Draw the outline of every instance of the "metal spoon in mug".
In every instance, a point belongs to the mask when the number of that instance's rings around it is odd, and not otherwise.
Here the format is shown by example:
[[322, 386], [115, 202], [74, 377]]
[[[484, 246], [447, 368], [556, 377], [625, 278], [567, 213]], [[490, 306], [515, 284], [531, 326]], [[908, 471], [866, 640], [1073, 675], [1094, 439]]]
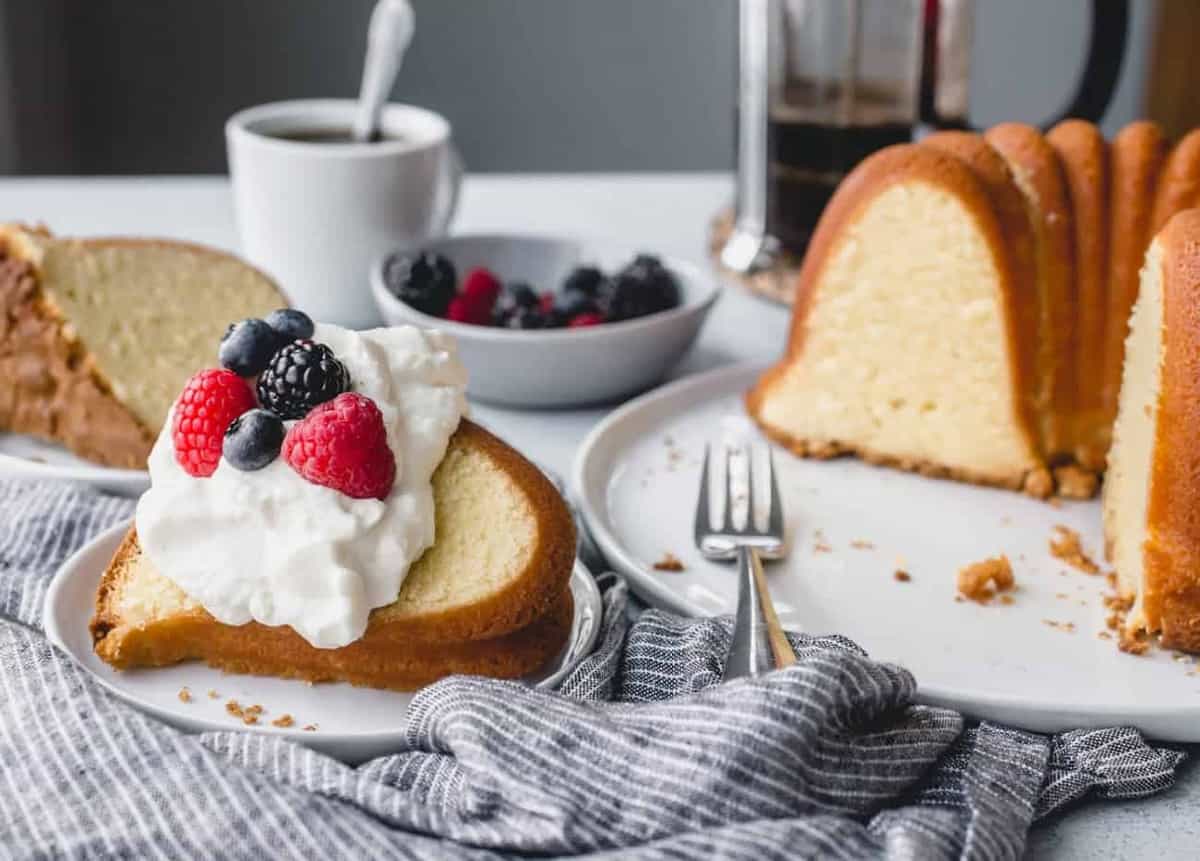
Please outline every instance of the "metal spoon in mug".
[[378, 0], [371, 14], [358, 107], [352, 130], [352, 137], [357, 142], [370, 142], [379, 136], [379, 118], [414, 32], [415, 16], [408, 0]]

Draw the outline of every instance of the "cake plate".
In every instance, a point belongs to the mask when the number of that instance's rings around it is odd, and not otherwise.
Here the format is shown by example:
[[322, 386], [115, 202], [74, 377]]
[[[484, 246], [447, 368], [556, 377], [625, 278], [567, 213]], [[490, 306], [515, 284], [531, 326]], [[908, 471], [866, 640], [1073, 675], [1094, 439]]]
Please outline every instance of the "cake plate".
[[88, 484], [100, 490], [120, 496], [136, 497], [149, 488], [149, 476], [146, 470], [123, 469], [100, 466], [78, 457], [59, 445], [20, 434], [0, 432], [0, 477], [46, 480], [72, 481]]
[[[43, 614], [44, 631], [52, 643], [71, 656], [94, 681], [138, 709], [179, 728], [193, 732], [243, 730], [277, 734], [351, 764], [401, 750], [405, 742], [405, 714], [414, 694], [355, 687], [344, 683], [311, 684], [296, 680], [228, 674], [195, 662], [155, 669], [117, 671], [95, 656], [88, 628], [99, 582], [130, 523], [121, 523], [98, 535], [63, 564], [46, 592]], [[574, 617], [571, 633], [562, 651], [541, 672], [525, 681], [539, 688], [553, 689], [595, 645], [603, 612], [601, 596], [589, 571], [577, 561], [569, 583], [574, 601]], [[225, 710], [230, 699], [244, 707], [259, 704], [264, 708], [257, 724], [249, 727]], [[290, 727], [271, 725], [286, 714], [292, 718]], [[179, 695], [186, 688], [186, 701]]]
[[[1106, 624], [1106, 579], [1074, 569], [1048, 552], [1052, 531], [1058, 524], [1078, 532], [1084, 549], [1105, 571], [1099, 501], [1047, 503], [1017, 493], [928, 478], [850, 460], [808, 461], [777, 448], [774, 454], [792, 550], [787, 560], [767, 565], [767, 575], [781, 621], [791, 630], [848, 636], [877, 659], [904, 665], [916, 675], [921, 702], [954, 708], [971, 716], [1038, 731], [1130, 724], [1161, 740], [1200, 742], [1200, 666], [1195, 658], [1156, 648], [1142, 657], [1120, 652]], [[601, 551], [646, 601], [688, 615], [732, 613], [738, 591], [733, 569], [704, 559], [692, 544], [693, 509], [704, 445], [727, 431], [766, 442], [746, 418], [741, 398], [762, 369], [735, 365], [684, 379], [628, 403], [596, 427], [579, 450], [573, 470], [574, 489], [585, 519]], [[1010, 603], [980, 604], [956, 598], [956, 572], [964, 565], [1003, 554], [1010, 558], [1018, 584]], [[667, 553], [682, 561], [683, 571], [656, 570]]]

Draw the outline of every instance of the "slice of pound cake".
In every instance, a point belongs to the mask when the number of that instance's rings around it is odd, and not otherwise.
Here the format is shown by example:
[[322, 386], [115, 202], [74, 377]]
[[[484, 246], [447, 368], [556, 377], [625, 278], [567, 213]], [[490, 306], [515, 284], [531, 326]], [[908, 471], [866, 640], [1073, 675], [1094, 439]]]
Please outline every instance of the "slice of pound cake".
[[230, 319], [261, 316], [287, 302], [269, 278], [231, 255], [192, 244], [161, 240], [123, 239], [61, 239], [40, 230], [0, 224], [0, 430], [29, 434], [61, 443], [80, 456], [107, 466], [142, 468], [171, 403], [190, 374], [212, 362], [213, 349]]
[[1160, 633], [1163, 646], [1200, 653], [1200, 446], [1196, 445], [1200, 429], [1200, 210], [1195, 209], [1176, 214], [1153, 241], [1146, 255], [1128, 337], [1118, 411], [1103, 498], [1107, 552], [1116, 570], [1120, 591], [1134, 602], [1127, 618], [1127, 634]]
[[157, 568], [142, 551], [135, 529], [130, 531], [102, 579], [91, 629], [97, 655], [116, 668], [155, 667], [196, 659], [227, 671], [323, 681], [345, 681], [364, 686], [410, 690], [456, 672], [514, 679], [538, 670], [561, 650], [570, 630], [574, 610], [568, 584], [575, 553], [573, 521], [559, 493], [537, 468], [491, 434], [466, 420], [462, 421], [433, 477], [436, 541], [411, 568], [395, 601], [372, 611], [364, 635], [339, 648], [317, 648], [291, 628], [251, 622], [240, 625], [222, 624]]
[[296, 309], [235, 322], [213, 351], [221, 365], [195, 373], [176, 400], [147, 460], [151, 485], [138, 502], [135, 523], [100, 583], [91, 630], [96, 654], [116, 668], [160, 666], [194, 658], [230, 671], [409, 690], [454, 672], [520, 677], [544, 665], [567, 640], [573, 616], [569, 583], [575, 556], [575, 527], [564, 500], [543, 473], [499, 439], [464, 418], [466, 375], [451, 336], [406, 326], [359, 331], [318, 324]]

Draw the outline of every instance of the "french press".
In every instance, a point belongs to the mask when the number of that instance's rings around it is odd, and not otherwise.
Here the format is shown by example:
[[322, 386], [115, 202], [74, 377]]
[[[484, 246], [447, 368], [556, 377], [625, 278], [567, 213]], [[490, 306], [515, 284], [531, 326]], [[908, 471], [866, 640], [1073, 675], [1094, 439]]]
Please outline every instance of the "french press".
[[[966, 128], [974, 0], [740, 0], [736, 211], [734, 227], [719, 252], [722, 266], [742, 274], [772, 267], [781, 253], [801, 254], [827, 201], [842, 178], [867, 155], [890, 144], [911, 141], [926, 128]], [[1085, 68], [1071, 103], [1061, 116], [1099, 120], [1115, 90], [1126, 38], [1129, 0], [1093, 0], [1091, 38]]]

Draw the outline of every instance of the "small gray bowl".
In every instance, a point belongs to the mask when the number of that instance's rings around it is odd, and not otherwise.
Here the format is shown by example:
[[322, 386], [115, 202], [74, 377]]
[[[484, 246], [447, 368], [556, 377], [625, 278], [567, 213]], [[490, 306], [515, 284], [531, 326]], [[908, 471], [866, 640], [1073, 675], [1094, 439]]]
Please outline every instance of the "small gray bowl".
[[[371, 290], [383, 319], [390, 325], [406, 324], [446, 331], [457, 337], [460, 356], [469, 373], [468, 394], [481, 400], [519, 407], [563, 407], [614, 401], [649, 388], [661, 380], [689, 349], [719, 294], [717, 282], [692, 264], [661, 256], [663, 264], [677, 276], [683, 297], [678, 308], [632, 320], [574, 329], [519, 331], [459, 323], [426, 315], [395, 297], [383, 284], [384, 257], [371, 266]], [[597, 265], [606, 272], [614, 272], [646, 249], [606, 243], [550, 237], [490, 234], [454, 236], [431, 241], [422, 248], [448, 257], [461, 277], [473, 267], [487, 267], [505, 282], [526, 281], [540, 292], [558, 290], [567, 274], [578, 265]]]

